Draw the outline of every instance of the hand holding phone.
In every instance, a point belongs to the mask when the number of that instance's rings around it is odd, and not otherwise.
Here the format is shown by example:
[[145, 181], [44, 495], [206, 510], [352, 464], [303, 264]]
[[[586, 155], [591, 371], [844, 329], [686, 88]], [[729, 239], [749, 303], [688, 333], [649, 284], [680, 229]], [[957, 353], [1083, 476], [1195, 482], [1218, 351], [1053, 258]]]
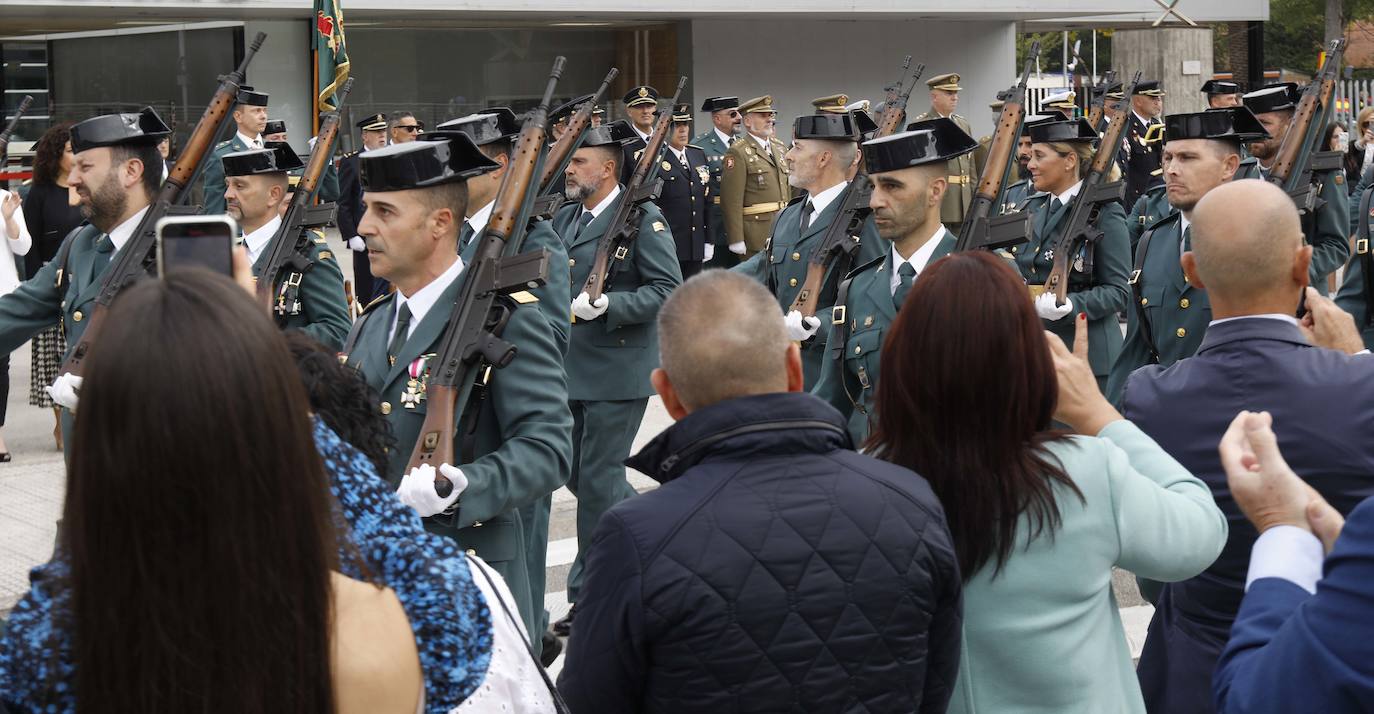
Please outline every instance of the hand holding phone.
[[159, 220], [156, 227], [157, 263], [159, 276], [165, 275], [168, 271], [184, 267], [201, 267], [229, 277], [233, 277], [233, 249], [239, 234], [237, 223], [227, 215], [207, 216], [168, 216]]

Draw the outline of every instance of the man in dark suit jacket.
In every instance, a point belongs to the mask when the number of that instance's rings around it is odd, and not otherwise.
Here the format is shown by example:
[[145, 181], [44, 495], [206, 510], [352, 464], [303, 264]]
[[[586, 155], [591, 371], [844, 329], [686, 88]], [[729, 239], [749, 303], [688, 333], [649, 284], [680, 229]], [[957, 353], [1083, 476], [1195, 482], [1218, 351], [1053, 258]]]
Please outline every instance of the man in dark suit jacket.
[[[1125, 173], [1126, 186], [1123, 206], [1131, 208], [1139, 196], [1152, 186], [1164, 182], [1160, 173], [1163, 146], [1162, 137], [1158, 133], [1163, 127], [1160, 118], [1163, 112], [1163, 98], [1165, 94], [1158, 81], [1142, 81], [1137, 84], [1131, 100], [1131, 115], [1128, 119], [1127, 130]], [[1156, 135], [1150, 136], [1152, 128]]]
[[[1374, 699], [1374, 680], [1368, 664], [1374, 659], [1374, 598], [1368, 585], [1374, 578], [1374, 500], [1366, 500], [1351, 513], [1348, 524], [1324, 499], [1312, 497], [1309, 489], [1285, 462], [1272, 429], [1270, 415], [1241, 412], [1223, 438], [1219, 449], [1232, 494], [1260, 535], [1252, 551], [1244, 601], [1214, 676], [1213, 689], [1218, 711], [1228, 714], [1365, 711]], [[1353, 333], [1353, 321], [1344, 325]]]
[[712, 258], [714, 247], [710, 231], [711, 217], [714, 211], [710, 189], [710, 166], [704, 150], [688, 143], [691, 131], [692, 112], [689, 104], [679, 104], [674, 107], [668, 140], [658, 155], [662, 188], [659, 198], [655, 201], [666, 218], [676, 244], [677, 256], [684, 280], [701, 271], [703, 262]]
[[[1208, 290], [1214, 316], [1197, 354], [1165, 368], [1146, 366], [1129, 377], [1123, 395], [1123, 413], [1210, 487], [1230, 522], [1229, 542], [1215, 563], [1198, 577], [1163, 586], [1137, 671], [1148, 711], [1183, 714], [1212, 713], [1211, 676], [1242, 600], [1250, 550], [1258, 535], [1236, 506], [1217, 458], [1216, 443], [1238, 411], [1272, 411], [1284, 451], [1317, 491], [1343, 514], [1374, 492], [1374, 446], [1363, 430], [1374, 417], [1374, 359], [1314, 345], [1336, 346], [1349, 353], [1363, 349], [1357, 336], [1334, 343], [1303, 327], [1323, 327], [1308, 317], [1301, 326], [1293, 316], [1307, 282], [1312, 249], [1304, 243], [1296, 209], [1280, 188], [1257, 180], [1244, 180], [1217, 187], [1196, 204], [1192, 219], [1192, 248], [1181, 259], [1189, 284]], [[1309, 290], [1308, 304], [1334, 310], [1328, 301]]]
[[[389, 283], [372, 275], [365, 243], [358, 233], [358, 226], [362, 219], [364, 211], [361, 180], [358, 170], [358, 150], [344, 155], [339, 162], [339, 197], [337, 201], [337, 223], [341, 236], [348, 246], [353, 257], [355, 297], [360, 308], [389, 292]], [[385, 115], [379, 113], [364, 118], [355, 125], [360, 129], [363, 150], [373, 150], [386, 145], [387, 121]]]

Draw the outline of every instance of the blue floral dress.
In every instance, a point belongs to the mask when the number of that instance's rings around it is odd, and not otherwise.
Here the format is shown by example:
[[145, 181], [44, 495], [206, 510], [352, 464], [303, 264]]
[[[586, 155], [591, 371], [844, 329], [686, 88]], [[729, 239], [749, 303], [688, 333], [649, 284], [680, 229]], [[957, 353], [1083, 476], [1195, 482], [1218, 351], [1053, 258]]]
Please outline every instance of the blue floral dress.
[[[343, 441], [318, 418], [314, 421], [314, 438], [330, 479], [330, 487], [344, 522], [352, 529], [347, 536], [369, 572], [364, 573], [354, 553], [340, 553], [340, 571], [351, 578], [379, 583], [395, 590], [414, 631], [425, 682], [425, 711], [429, 714], [442, 714], [456, 707], [482, 684], [490, 661], [493, 641], [491, 614], [461, 551], [452, 540], [426, 533], [416, 512], [402, 505], [363, 453]], [[69, 570], [59, 551], [51, 561], [30, 571], [31, 589], [16, 605], [0, 637], [0, 703], [16, 714], [31, 712], [63, 714], [77, 710], [71, 685], [73, 670], [70, 635], [61, 628], [70, 595], [63, 585]]]

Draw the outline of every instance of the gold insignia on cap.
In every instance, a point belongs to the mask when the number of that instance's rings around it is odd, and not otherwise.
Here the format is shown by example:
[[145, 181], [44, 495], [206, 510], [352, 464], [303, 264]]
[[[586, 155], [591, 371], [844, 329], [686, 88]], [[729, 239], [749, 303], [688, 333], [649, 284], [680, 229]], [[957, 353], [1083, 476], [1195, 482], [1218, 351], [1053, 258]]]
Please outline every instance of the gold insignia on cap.
[[847, 95], [843, 94], [838, 94], [812, 99], [812, 103], [818, 113], [829, 113], [842, 114], [847, 112], [846, 106], [849, 100]]
[[956, 92], [961, 91], [962, 88], [958, 84], [961, 78], [958, 73], [948, 73], [946, 74], [938, 75], [927, 80], [926, 84], [932, 89]]
[[637, 94], [640, 98], [645, 98], [649, 96], [649, 92], [647, 87], [639, 87]]
[[739, 108], [740, 113], [749, 113], [760, 112], [769, 113], [776, 112], [772, 105], [772, 99], [771, 95], [765, 95], [763, 96], [754, 98], [742, 103]]

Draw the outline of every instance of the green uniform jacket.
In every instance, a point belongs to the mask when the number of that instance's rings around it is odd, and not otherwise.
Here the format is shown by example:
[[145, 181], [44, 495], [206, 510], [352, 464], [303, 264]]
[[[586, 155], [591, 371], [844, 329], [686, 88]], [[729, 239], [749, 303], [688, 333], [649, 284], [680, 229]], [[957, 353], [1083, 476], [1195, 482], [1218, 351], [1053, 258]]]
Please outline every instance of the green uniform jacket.
[[1012, 213], [1022, 209], [1027, 199], [1036, 193], [1029, 179], [1022, 179], [1007, 186], [1003, 193], [1003, 203], [999, 211], [1002, 215]]
[[[310, 233], [309, 249], [306, 255], [311, 267], [302, 273], [295, 306], [287, 306], [289, 312], [283, 317], [273, 312], [277, 324], [284, 329], [299, 329], [334, 352], [341, 350], [352, 324], [343, 288], [344, 278], [334, 255], [328, 249], [324, 235], [319, 231], [313, 229]], [[256, 279], [265, 267], [270, 249], [269, 243], [251, 268]], [[293, 271], [284, 270], [277, 277], [275, 294], [280, 296], [282, 285]]]
[[[561, 354], [546, 320], [534, 309], [516, 305], [502, 337], [518, 347], [518, 356], [505, 368], [492, 370], [489, 390], [478, 413], [471, 460], [459, 465], [470, 483], [459, 499], [455, 514], [424, 519], [427, 530], [452, 538], [491, 564], [507, 580], [527, 628], [532, 632], [542, 608], [543, 593], [531, 593], [519, 509], [544, 497], [561, 487], [570, 471], [572, 418], [567, 403]], [[421, 431], [428, 402], [422, 398], [412, 409], [405, 406], [411, 365], [423, 357], [432, 359], [468, 273], [465, 269], [446, 290], [409, 336], [393, 367], [386, 356], [395, 308], [395, 293], [380, 298], [355, 325], [346, 362], [360, 371], [382, 400], [380, 407], [394, 430], [398, 445], [389, 459], [386, 477], [391, 486], [397, 485]], [[432, 367], [427, 358], [418, 381], [421, 395]]]
[[728, 253], [728, 241], [726, 237], [724, 217], [720, 209], [721, 169], [724, 156], [729, 147], [722, 141], [713, 127], [690, 142], [705, 151], [710, 174], [709, 188], [715, 210], [709, 212], [709, 228], [714, 248], [713, 259], [705, 263], [704, 268], [725, 268], [736, 264], [735, 255]]
[[57, 255], [67, 254], [65, 289], [59, 293], [57, 283], [62, 261], [55, 259], [44, 265], [34, 276], [18, 286], [15, 290], [0, 297], [0, 346], [5, 347], [5, 354], [12, 352], [41, 330], [62, 323], [66, 339], [64, 357], [79, 340], [88, 322], [101, 281], [115, 253], [97, 251], [96, 240], [102, 233], [89, 223], [83, 223], [66, 237]]
[[[1347, 230], [1350, 225], [1350, 198], [1346, 191], [1344, 170], [1338, 161], [1335, 168], [1314, 170], [1314, 180], [1320, 184], [1319, 197], [1327, 201], [1317, 212], [1314, 232], [1309, 226], [1311, 221], [1303, 221], [1308, 244], [1312, 246], [1312, 256], [1309, 271], [1309, 285], [1320, 286], [1327, 275], [1345, 264], [1350, 256], [1350, 247]], [[1243, 163], [1236, 175], [1236, 179], [1248, 178], [1267, 179], [1267, 172], [1257, 163], [1249, 164]], [[1315, 155], [1314, 161], [1320, 161], [1326, 152]]]
[[[607, 312], [593, 321], [573, 321], [566, 366], [568, 399], [588, 401], [617, 401], [643, 399], [655, 394], [648, 375], [660, 365], [656, 319], [660, 306], [682, 281], [673, 238], [664, 218], [653, 202], [644, 202], [637, 238], [629, 245], [625, 258], [615, 262], [605, 294], [610, 298]], [[622, 194], [574, 238], [578, 217], [583, 209], [580, 203], [565, 204], [553, 217], [554, 228], [567, 247], [570, 281], [566, 301], [567, 306], [583, 289], [593, 264], [599, 240], [626, 194]]]
[[203, 214], [208, 215], [222, 214], [226, 212], [226, 203], [225, 199], [226, 181], [222, 161], [223, 156], [233, 153], [248, 151], [250, 146], [242, 142], [236, 132], [231, 139], [221, 142], [214, 147], [210, 157], [204, 158], [205, 164], [202, 172], [203, 182]]
[[[327, 163], [318, 183], [315, 197], [322, 203], [337, 202], [341, 194], [337, 168], [333, 160]], [[303, 176], [304, 167], [289, 172], [290, 176], [298, 180]], [[310, 156], [300, 157], [304, 163], [308, 164]]]
[[[528, 292], [538, 299], [537, 308], [546, 318], [554, 330], [557, 343], [562, 354], [567, 355], [570, 328], [570, 314], [568, 302], [565, 298], [569, 291], [569, 266], [566, 249], [561, 239], [554, 230], [551, 221], [538, 220], [534, 222], [525, 236], [521, 252], [530, 252], [540, 249], [548, 251], [548, 271], [545, 284]], [[459, 236], [460, 254], [465, 263], [470, 263], [474, 260], [478, 245], [473, 239], [472, 231], [464, 224]]]
[[[757, 254], [733, 269], [755, 278], [773, 293], [785, 313], [793, 303], [805, 280], [810, 257], [835, 218], [844, 199], [843, 193], [816, 215], [804, 235], [799, 231], [803, 199], [799, 198], [791, 203], [783, 210], [774, 226], [766, 251]], [[822, 301], [815, 314], [820, 320], [820, 328], [816, 335], [802, 345], [805, 388], [809, 390], [817, 383], [831, 326], [833, 303]], [[882, 256], [891, 244], [879, 237], [871, 216], [864, 224], [857, 253], [850, 268], [868, 263]], [[844, 276], [832, 265], [827, 271], [822, 284], [822, 299], [833, 299], [835, 287]]]
[[1166, 366], [1195, 354], [1201, 343], [1212, 314], [1206, 291], [1192, 286], [1186, 282], [1179, 260], [1181, 253], [1181, 214], [1175, 211], [1148, 229], [1153, 231], [1142, 259], [1138, 253], [1135, 262], [1141, 266], [1132, 297], [1145, 312], [1154, 346], [1159, 352], [1157, 358], [1152, 351], [1139, 315], [1141, 310], [1133, 304], [1126, 309], [1128, 328], [1123, 348], [1112, 367], [1108, 382], [1107, 396], [1114, 404], [1118, 403], [1128, 377], [1135, 370], [1150, 363]]
[[[875, 417], [874, 400], [880, 368], [880, 352], [886, 332], [898, 313], [891, 293], [891, 248], [887, 247], [887, 256], [869, 262], [852, 272], [847, 279], [850, 283], [845, 302], [845, 309], [848, 333], [842, 345], [838, 343], [842, 332], [830, 330], [819, 379], [811, 392], [828, 402], [846, 417], [850, 433], [856, 445], [861, 445], [869, 434], [872, 421]], [[952, 253], [958, 237], [945, 230], [930, 259], [930, 263]], [[888, 247], [892, 243], [881, 241]]]
[[1163, 183], [1150, 188], [1137, 199], [1127, 219], [1127, 226], [1133, 255], [1140, 238], [1143, 233], [1156, 222], [1170, 214], [1173, 209], [1168, 203], [1166, 187]]
[[[764, 152], [756, 139], [747, 134], [734, 142], [726, 152], [721, 169], [720, 203], [727, 243], [744, 242], [746, 246], [745, 259], [762, 250], [781, 208], [791, 198], [791, 190], [788, 180], [788, 169], [784, 160], [785, 146], [775, 138], [769, 140], [770, 152]], [[778, 210], [760, 210], [767, 204], [779, 204]], [[751, 206], [756, 208], [746, 216]]]
[[[949, 184], [941, 205], [941, 222], [948, 224], [957, 224], [962, 223], [976, 191], [979, 178], [974, 153], [970, 152], [949, 161]], [[962, 130], [971, 136], [972, 130], [966, 119], [954, 113], [949, 118]], [[933, 119], [941, 117], [932, 109], [908, 121], [913, 122]]]
[[[1074, 306], [1073, 312], [1058, 320], [1045, 323], [1047, 329], [1055, 333], [1072, 349], [1075, 313], [1085, 313], [1089, 322], [1089, 363], [1100, 382], [1104, 382], [1122, 347], [1122, 338], [1116, 314], [1129, 306], [1130, 247], [1124, 212], [1119, 203], [1112, 202], [1103, 206], [1099, 213], [1098, 226], [1105, 233], [1094, 249], [1093, 273], [1089, 276], [1075, 269], [1070, 270], [1068, 295]], [[1049, 209], [1050, 196], [1042, 192], [1029, 200], [1025, 210], [1032, 214], [1033, 237], [1029, 244], [1014, 248], [1016, 264], [1029, 286], [1043, 286], [1052, 269], [1053, 247], [1072, 210], [1076, 197], [1051, 213]]]

